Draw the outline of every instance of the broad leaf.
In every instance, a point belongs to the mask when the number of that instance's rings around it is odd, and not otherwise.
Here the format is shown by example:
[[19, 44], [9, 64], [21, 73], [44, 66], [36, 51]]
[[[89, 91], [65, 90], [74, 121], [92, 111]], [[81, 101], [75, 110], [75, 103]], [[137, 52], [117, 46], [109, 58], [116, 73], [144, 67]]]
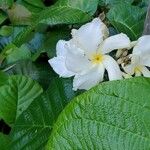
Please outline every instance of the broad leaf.
[[39, 17], [36, 21], [37, 23], [41, 23], [50, 25], [63, 24], [67, 24], [82, 23], [89, 20], [90, 18], [91, 17], [82, 10], [78, 10], [80, 9], [73, 8], [69, 6], [59, 6], [57, 7], [51, 7], [42, 11]]
[[22, 114], [17, 120], [12, 131], [11, 136], [12, 140], [11, 147], [12, 150], [25, 149], [31, 150], [36, 149], [44, 149], [45, 146], [49, 136], [53, 127], [54, 122], [56, 121], [57, 117], [59, 114], [70, 100], [71, 99], [73, 98], [75, 94], [72, 90], [72, 81], [67, 79], [68, 80], [62, 79], [54, 79], [46, 93], [34, 100], [27, 110], [22, 113]]
[[41, 94], [43, 90], [42, 89], [37, 83], [29, 78], [21, 76], [13, 76], [9, 77], [9, 78], [7, 82], [9, 82], [8, 83], [2, 86], [0, 86], [0, 117], [8, 123], [10, 124], [14, 122], [24, 110], [26, 110], [33, 100]]
[[142, 78], [137, 78], [125, 80], [109, 82], [104, 83], [77, 97], [68, 105], [60, 115], [58, 119], [53, 128], [48, 144], [47, 149], [51, 150], [55, 150], [78, 149], [82, 149], [86, 150], [90, 149], [103, 150], [101, 149], [110, 150], [149, 150], [150, 148], [150, 84], [150, 79], [140, 77]]
[[142, 34], [144, 25], [145, 14], [145, 10], [142, 9], [136, 6], [132, 6], [129, 4], [122, 3], [122, 4], [117, 5], [111, 8], [107, 16], [111, 24], [120, 32], [126, 33], [132, 40], [136, 40]]

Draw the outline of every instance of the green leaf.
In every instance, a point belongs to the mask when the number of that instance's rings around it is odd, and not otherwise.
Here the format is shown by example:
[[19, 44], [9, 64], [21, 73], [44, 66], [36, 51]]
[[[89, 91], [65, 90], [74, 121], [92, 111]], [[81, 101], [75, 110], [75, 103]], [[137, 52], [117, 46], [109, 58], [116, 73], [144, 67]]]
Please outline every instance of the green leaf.
[[134, 0], [99, 0], [99, 5], [102, 6], [108, 6], [106, 5], [111, 6], [112, 6], [112, 7], [116, 5], [116, 4], [123, 3], [129, 3], [129, 4], [133, 3]]
[[0, 8], [4, 10], [5, 10], [12, 6], [13, 2], [13, 0], [1, 0], [0, 3]]
[[74, 99], [63, 111], [58, 118], [58, 119], [53, 128], [48, 144], [47, 149], [51, 150], [55, 150], [78, 149], [82, 149], [86, 150], [90, 149], [101, 150], [148, 150], [150, 149], [150, 99], [149, 101], [150, 93], [150, 78], [136, 78], [125, 80], [109, 82], [104, 83], [88, 91]]
[[12, 32], [12, 30], [13, 30], [11, 26], [5, 26], [5, 25], [1, 27], [0, 30], [0, 35], [3, 36], [10, 36]]
[[56, 46], [57, 42], [61, 39], [68, 40], [70, 36], [70, 30], [66, 29], [67, 28], [62, 28], [58, 30], [57, 27], [55, 30], [53, 29], [54, 30], [49, 33], [47, 33], [46, 39], [41, 49], [46, 51], [48, 54], [48, 55], [50, 58], [55, 56], [56, 54]]
[[141, 5], [145, 7], [148, 7], [149, 3], [150, 5], [150, 0], [142, 0]]
[[0, 134], [0, 146], [1, 150], [8, 150], [8, 145], [10, 142], [10, 141], [9, 137], [1, 133]]
[[[6, 63], [8, 64], [13, 63], [19, 60], [26, 59], [30, 59], [31, 57], [31, 53], [29, 49], [24, 45], [23, 45], [19, 48], [14, 45], [10, 44], [12, 45], [9, 45], [5, 48], [6, 52], [5, 51], [6, 59]], [[7, 51], [6, 49], [7, 47]]]
[[17, 119], [21, 113], [25, 110], [26, 110], [33, 100], [41, 94], [43, 90], [42, 89], [37, 83], [29, 78], [22, 76], [10, 76], [8, 80], [8, 83], [0, 87], [0, 108], [0, 118], [4, 119], [8, 124], [10, 124], [14, 123], [15, 119]]
[[10, 66], [9, 66], [5, 69], [9, 75], [23, 75], [31, 78], [36, 81], [40, 83], [40, 85], [44, 88], [42, 89], [47, 89], [55, 76], [56, 76], [52, 70], [51, 69], [49, 63], [48, 65], [48, 61], [47, 63], [41, 62], [43, 63], [37, 62], [39, 63], [34, 63], [29, 60], [23, 60], [16, 62]]
[[126, 33], [132, 40], [136, 40], [142, 34], [144, 25], [145, 14], [145, 10], [140, 8], [136, 6], [132, 6], [129, 4], [122, 3], [122, 4], [117, 5], [111, 8], [107, 16], [111, 24], [120, 32]]
[[[25, 1], [26, 0], [17, 0], [16, 3], [22, 5], [26, 8], [31, 12], [34, 14], [34, 13], [38, 13], [42, 11], [43, 8], [35, 6], [37, 5], [35, 2], [33, 6], [33, 3], [32, 4], [32, 5], [31, 5], [29, 0]], [[31, 0], [31, 2], [35, 1], [33, 0]], [[35, 0], [38, 1], [40, 0]], [[28, 1], [28, 2], [27, 3], [27, 1]]]
[[35, 21], [39, 24], [39, 23], [51, 25], [62, 24], [67, 24], [82, 23], [88, 21], [90, 19], [90, 15], [86, 14], [83, 10], [81, 10], [67, 6], [59, 6], [57, 7], [51, 7], [42, 11], [40, 14], [39, 18]]
[[41, 8], [45, 7], [43, 2], [40, 0], [23, 0], [26, 2], [37, 7], [40, 7]]
[[0, 71], [0, 86], [1, 86], [7, 83], [8, 77], [4, 72]]
[[7, 15], [3, 12], [0, 10], [0, 25], [7, 19]]
[[88, 13], [92, 15], [96, 12], [98, 4], [98, 0], [91, 0], [93, 1], [89, 0], [91, 1], [83, 0], [59, 0], [56, 4], [56, 5], [61, 6], [67, 6], [81, 10]]
[[76, 8], [75, 8], [68, 6], [56, 6], [58, 5], [51, 7], [47, 8], [40, 12], [40, 14], [33, 16], [36, 18], [34, 22], [33, 20], [33, 24], [19, 34], [13, 42], [15, 45], [20, 46], [26, 41], [27, 37], [31, 35], [29, 34], [40, 24], [54, 25], [63, 24], [70, 24], [83, 23], [91, 19], [91, 17], [86, 11]]
[[17, 120], [11, 133], [11, 140], [12, 138], [11, 148], [12, 150], [25, 149], [31, 150], [36, 149], [44, 149], [45, 146], [54, 124], [59, 114], [64, 108], [69, 101], [75, 96], [75, 94], [72, 90], [72, 81], [68, 79], [57, 79], [56, 77], [50, 85], [49, 89], [41, 96], [34, 100], [27, 110], [25, 110], [22, 114]]
[[9, 16], [9, 18], [12, 24], [17, 25], [30, 25], [31, 23], [31, 15], [32, 15], [30, 11], [22, 5], [18, 4], [14, 4], [12, 8], [7, 11]]
[[40, 56], [40, 54], [45, 52], [47, 53], [49, 58], [54, 57], [56, 54], [56, 46], [57, 42], [61, 39], [68, 40], [70, 37], [70, 30], [68, 28], [64, 28], [62, 25], [61, 28], [52, 28], [51, 31], [47, 32], [47, 33], [42, 35], [40, 34], [36, 34], [34, 38], [29, 44], [30, 48], [32, 49], [36, 49], [36, 51], [32, 58], [32, 60], [36, 61], [35, 60]]

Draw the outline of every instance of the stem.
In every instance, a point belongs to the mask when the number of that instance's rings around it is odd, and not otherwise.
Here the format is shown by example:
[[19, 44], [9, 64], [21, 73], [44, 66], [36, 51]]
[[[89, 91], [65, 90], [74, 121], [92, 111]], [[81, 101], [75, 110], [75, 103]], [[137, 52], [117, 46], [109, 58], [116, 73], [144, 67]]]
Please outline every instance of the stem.
[[145, 20], [144, 28], [143, 35], [150, 35], [150, 4], [147, 11], [146, 19]]
[[2, 70], [4, 72], [6, 72], [11, 69], [15, 66], [17, 65], [16, 64], [9, 66], [9, 67]]

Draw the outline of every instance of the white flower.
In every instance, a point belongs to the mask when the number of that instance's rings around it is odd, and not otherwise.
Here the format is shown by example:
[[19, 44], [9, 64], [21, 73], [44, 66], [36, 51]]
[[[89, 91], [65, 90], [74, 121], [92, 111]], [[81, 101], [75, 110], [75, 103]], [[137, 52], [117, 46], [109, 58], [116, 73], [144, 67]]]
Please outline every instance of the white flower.
[[[107, 54], [113, 50], [118, 49], [126, 48], [130, 46], [130, 41], [128, 37], [124, 34], [120, 34], [112, 36], [108, 38], [108, 30], [106, 26], [99, 18], [95, 18], [93, 21], [82, 26], [77, 30], [75, 29], [72, 30], [72, 34], [73, 38], [69, 41], [68, 42], [64, 41], [61, 41], [59, 48], [61, 48], [63, 52], [63, 54], [57, 52], [57, 57], [54, 58], [49, 60], [49, 62], [53, 68], [60, 76], [67, 77], [75, 75], [73, 82], [73, 88], [74, 90], [81, 89], [85, 89], [87, 90], [94, 86], [103, 80], [105, 68], [107, 70], [109, 78], [109, 80], [113, 80], [120, 79], [122, 78], [122, 74], [119, 67], [117, 63], [111, 56], [107, 55]], [[62, 62], [62, 64], [56, 59], [63, 57]], [[63, 69], [62, 70], [60, 66], [63, 65]], [[57, 47], [57, 51], [60, 51]], [[63, 74], [61, 71], [63, 70]], [[68, 73], [69, 70], [69, 75]]]
[[150, 67], [150, 35], [145, 35], [138, 39], [138, 40], [134, 48], [133, 47], [133, 51], [131, 55], [130, 54], [131, 59], [131, 63], [128, 65], [124, 66], [124, 63], [122, 66], [126, 73], [128, 73], [130, 75], [140, 76], [142, 75], [146, 77], [150, 77], [150, 72], [147, 67]]
[[66, 66], [65, 62], [66, 60], [66, 55], [67, 51], [65, 47], [66, 44], [70, 42], [68, 42], [63, 40], [59, 40], [56, 46], [56, 53], [57, 57], [55, 57], [49, 60], [49, 62], [55, 72], [61, 76], [59, 77], [65, 77], [63, 78], [68, 77], [70, 77], [75, 75], [76, 74], [72, 72], [67, 69]]

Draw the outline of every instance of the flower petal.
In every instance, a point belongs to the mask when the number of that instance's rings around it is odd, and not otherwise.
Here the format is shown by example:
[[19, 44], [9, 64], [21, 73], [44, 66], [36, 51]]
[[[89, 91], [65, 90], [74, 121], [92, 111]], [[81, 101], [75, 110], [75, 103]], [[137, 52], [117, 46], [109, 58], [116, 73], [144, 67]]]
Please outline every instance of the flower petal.
[[135, 68], [135, 65], [134, 64], [130, 64], [125, 66], [124, 65], [123, 63], [122, 67], [127, 74], [132, 75], [136, 72], [134, 72]]
[[148, 77], [150, 77], [150, 72], [145, 66], [144, 68], [143, 66], [142, 71], [143, 76]]
[[115, 80], [122, 79], [122, 72], [120, 70], [119, 66], [115, 60], [111, 57], [107, 55], [106, 54], [103, 62], [104, 66], [106, 69], [108, 73], [109, 79], [110, 80]]
[[143, 66], [145, 66], [150, 67], [150, 55], [143, 55], [142, 57], [141, 55], [141, 60], [140, 61]]
[[62, 77], [70, 77], [76, 74], [72, 72], [67, 69], [65, 65], [65, 57], [59, 56], [60, 57], [55, 57], [51, 59], [48, 61], [51, 66], [55, 72], [61, 76]]
[[130, 40], [127, 36], [126, 34], [121, 33], [116, 35], [115, 35], [108, 38], [104, 41], [101, 48], [99, 49], [101, 50], [103, 54], [111, 52], [113, 50], [117, 49], [121, 49], [130, 47]]
[[85, 55], [83, 51], [84, 50], [82, 50], [78, 48], [74, 45], [70, 44], [71, 45], [67, 45], [69, 46], [68, 49], [66, 57], [66, 66], [68, 69], [69, 70], [73, 72], [80, 73], [85, 70], [86, 70], [91, 67], [92, 64]]
[[101, 63], [101, 65], [98, 65], [91, 69], [83, 75], [76, 75], [73, 81], [73, 90], [82, 89], [88, 90], [89, 89], [96, 85], [101, 81], [103, 80], [104, 72], [104, 67]]
[[73, 40], [76, 44], [77, 45], [82, 49], [84, 49], [88, 54], [91, 53], [97, 52], [96, 51], [97, 49], [99, 44], [103, 41], [104, 37], [108, 35], [108, 29], [104, 23], [98, 18], [96, 18], [91, 22], [86, 24], [80, 27], [78, 30], [74, 29], [72, 31]]
[[67, 43], [68, 45], [69, 41], [59, 40], [56, 45], [56, 52], [57, 56], [64, 56], [65, 57], [67, 52], [66, 45]]
[[133, 54], [143, 55], [148, 54], [150, 55], [150, 35], [146, 35], [142, 36], [141, 38], [139, 38], [137, 43], [133, 50]]

